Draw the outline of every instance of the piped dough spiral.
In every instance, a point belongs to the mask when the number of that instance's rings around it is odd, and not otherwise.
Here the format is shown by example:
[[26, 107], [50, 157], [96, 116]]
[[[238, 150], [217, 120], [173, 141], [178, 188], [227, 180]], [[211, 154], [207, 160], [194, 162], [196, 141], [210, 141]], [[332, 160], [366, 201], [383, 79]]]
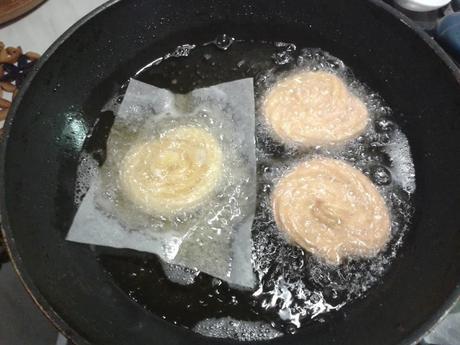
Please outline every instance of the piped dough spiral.
[[173, 215], [183, 211], [188, 211], [194, 209], [216, 189], [223, 172], [223, 156], [221, 147], [215, 137], [202, 128], [192, 127], [179, 127], [168, 131], [157, 139], [140, 143], [132, 147], [127, 153], [121, 163], [120, 175], [120, 183], [121, 189], [126, 197], [143, 211], [153, 215]]
[[390, 239], [390, 217], [384, 199], [368, 177], [352, 166], [340, 160], [325, 158], [316, 158], [298, 165], [289, 172], [278, 182], [272, 195], [272, 205], [276, 223], [281, 230], [285, 231], [289, 238], [301, 247], [315, 255], [324, 258], [329, 264], [339, 264], [346, 256], [369, 257], [376, 255]]
[[348, 90], [344, 82], [334, 74], [322, 71], [315, 72], [311, 71], [302, 71], [291, 75], [276, 83], [267, 93], [263, 102], [263, 112], [267, 122], [276, 134], [285, 142], [302, 146], [308, 147], [339, 144], [358, 136], [362, 133], [368, 124], [369, 116], [365, 104]]

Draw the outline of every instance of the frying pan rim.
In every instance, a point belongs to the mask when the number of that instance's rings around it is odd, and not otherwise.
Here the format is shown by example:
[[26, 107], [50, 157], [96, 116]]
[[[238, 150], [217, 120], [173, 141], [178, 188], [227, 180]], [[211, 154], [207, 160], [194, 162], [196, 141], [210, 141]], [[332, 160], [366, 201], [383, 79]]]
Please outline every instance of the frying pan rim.
[[[25, 80], [21, 89], [11, 107], [7, 118], [4, 124], [4, 133], [0, 150], [0, 193], [1, 231], [5, 240], [5, 244], [14, 269], [24, 287], [42, 313], [48, 318], [57, 329], [61, 333], [74, 343], [80, 345], [92, 345], [62, 319], [40, 292], [27, 272], [21, 265], [22, 259], [17, 250], [14, 237], [9, 222], [6, 207], [5, 178], [5, 160], [8, 141], [16, 112], [22, 99], [32, 83], [36, 75], [54, 52], [78, 29], [100, 13], [123, 0], [110, 0], [96, 8], [80, 19], [68, 29], [48, 48]], [[460, 70], [444, 50], [432, 38], [405, 15], [382, 0], [367, 0], [372, 4], [386, 11], [404, 24], [422, 39], [447, 66], [459, 84], [460, 82]], [[460, 281], [450, 295], [435, 313], [412, 333], [407, 339], [402, 341], [399, 345], [414, 345], [420, 342], [449, 312], [460, 297]]]
[[20, 268], [22, 259], [16, 249], [14, 237], [9, 235], [12, 234], [6, 209], [5, 176], [5, 160], [8, 140], [10, 135], [10, 129], [13, 124], [16, 111], [24, 95], [30, 86], [36, 75], [54, 52], [76, 31], [94, 17], [108, 8], [123, 0], [110, 0], [97, 7], [81, 18], [71, 26], [60, 36], [51, 45], [40, 58], [24, 81], [10, 108], [3, 127], [4, 132], [1, 139], [0, 156], [0, 211], [1, 217], [0, 230], [2, 233], [5, 245], [14, 270], [18, 276], [23, 286], [35, 304], [46, 318], [52, 323], [55, 328], [75, 345], [92, 345], [62, 319], [39, 291], [26, 271]]

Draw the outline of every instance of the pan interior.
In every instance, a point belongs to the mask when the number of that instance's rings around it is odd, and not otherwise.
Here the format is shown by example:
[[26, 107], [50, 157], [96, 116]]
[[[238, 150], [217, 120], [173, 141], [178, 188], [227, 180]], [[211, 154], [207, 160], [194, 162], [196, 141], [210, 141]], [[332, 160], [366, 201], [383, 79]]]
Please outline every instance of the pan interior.
[[[140, 252], [99, 247], [95, 250], [98, 260], [118, 286], [136, 302], [165, 320], [189, 328], [206, 319], [228, 317], [238, 320], [264, 322], [287, 334], [295, 333], [301, 325], [305, 326], [329, 320], [328, 312], [351, 307], [356, 299], [364, 298], [372, 286], [380, 283], [398, 251], [410, 223], [413, 208], [410, 194], [394, 184], [390, 188], [377, 172], [379, 168], [389, 174], [393, 158], [388, 155], [385, 144], [396, 130], [390, 109], [377, 95], [355, 80], [352, 71], [343, 66], [342, 61], [317, 48], [302, 48], [291, 42], [277, 42], [243, 41], [222, 33], [209, 42], [208, 35], [203, 35], [204, 42], [189, 42], [174, 49], [173, 56], [166, 59], [158, 57], [134, 75], [134, 79], [181, 93], [231, 80], [253, 77], [255, 82], [257, 117], [256, 137], [258, 161], [258, 206], [253, 229], [255, 270], [260, 283], [254, 291], [241, 291], [202, 273], [191, 286], [182, 286], [168, 280], [156, 256]], [[354, 260], [338, 268], [330, 267], [298, 249], [285, 243], [274, 226], [270, 208], [270, 192], [274, 187], [273, 182], [284, 171], [304, 160], [317, 156], [337, 157], [355, 163], [378, 184], [393, 209], [393, 238], [385, 251], [372, 260]], [[372, 125], [359, 139], [338, 148], [301, 150], [292, 149], [275, 140], [264, 123], [261, 105], [263, 97], [269, 88], [287, 73], [294, 73], [307, 69], [317, 68], [339, 74], [349, 84], [355, 85], [354, 90], [366, 102], [372, 117]], [[86, 144], [86, 151], [102, 163], [107, 135], [114, 114], [110, 112], [102, 112], [98, 123]], [[126, 85], [113, 95], [114, 103], [120, 102]], [[254, 338], [262, 337], [255, 328]], [[294, 297], [286, 297], [282, 294], [290, 294]]]
[[[9, 247], [22, 277], [34, 296], [53, 320], [78, 344], [150, 344], [157, 340], [163, 344], [214, 344], [216, 340], [201, 337], [163, 320], [133, 301], [107, 273], [90, 247], [64, 241], [76, 210], [73, 199], [77, 167], [85, 137], [100, 118], [100, 108], [141, 67], [184, 43], [210, 41], [223, 32], [245, 40], [294, 42], [298, 47], [319, 47], [344, 60], [360, 80], [379, 93], [392, 108], [397, 123], [409, 139], [417, 175], [416, 211], [413, 224], [396, 259], [380, 284], [370, 291], [368, 296], [326, 322], [312, 324], [293, 335], [271, 340], [273, 344], [304, 344], [306, 339], [312, 344], [353, 344], [365, 342], [369, 344], [408, 344], [415, 340], [441, 315], [456, 293], [460, 274], [460, 213], [454, 211], [460, 208], [459, 162], [460, 146], [457, 138], [460, 105], [458, 75], [440, 59], [438, 53], [397, 17], [383, 9], [381, 2], [352, 0], [329, 2], [310, 0], [300, 7], [296, 2], [195, 0], [193, 15], [183, 1], [175, 0], [159, 3], [139, 0], [117, 2], [96, 16], [87, 19], [54, 46], [52, 54], [45, 56], [38, 70], [18, 97], [7, 126], [7, 141], [3, 148], [2, 187], [2, 218]], [[160, 75], [150, 80], [161, 86], [168, 86], [166, 78]], [[180, 84], [189, 89], [206, 84], [193, 76], [198, 85]]]

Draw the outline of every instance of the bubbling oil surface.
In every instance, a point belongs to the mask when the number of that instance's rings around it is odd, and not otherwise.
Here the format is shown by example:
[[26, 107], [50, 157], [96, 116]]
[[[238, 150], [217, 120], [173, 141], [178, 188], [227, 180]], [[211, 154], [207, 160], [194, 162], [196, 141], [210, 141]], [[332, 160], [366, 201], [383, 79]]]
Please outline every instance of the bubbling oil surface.
[[[330, 313], [353, 303], [364, 297], [369, 289], [380, 282], [395, 256], [409, 227], [413, 211], [412, 198], [415, 188], [415, 173], [407, 139], [394, 120], [391, 108], [374, 92], [358, 81], [342, 61], [319, 49], [299, 49], [294, 43], [272, 42], [243, 42], [226, 35], [202, 44], [186, 44], [163, 56], [155, 59], [136, 74], [136, 79], [183, 94], [193, 89], [241, 78], [254, 77], [256, 97], [256, 140], [258, 205], [252, 230], [253, 244], [253, 264], [258, 283], [254, 291], [242, 291], [208, 275], [163, 264], [153, 255], [125, 250], [95, 248], [98, 259], [116, 283], [135, 301], [150, 311], [173, 323], [209, 336], [245, 340], [262, 340], [293, 333], [312, 322], [324, 322]], [[349, 258], [339, 266], [331, 266], [298, 247], [289, 244], [274, 222], [271, 207], [270, 194], [279, 178], [293, 165], [316, 156], [325, 156], [344, 160], [361, 170], [373, 181], [383, 196], [392, 215], [392, 239], [385, 249], [372, 259]], [[279, 80], [289, 73], [305, 69], [331, 72], [342, 78], [353, 93], [365, 103], [371, 118], [368, 128], [361, 136], [341, 146], [319, 147], [302, 150], [278, 142], [261, 115], [261, 103], [266, 92]], [[88, 157], [84, 157], [81, 171], [91, 173], [93, 168], [88, 165]], [[124, 91], [123, 87], [113, 99], [115, 104]], [[80, 185], [78, 189], [80, 199], [85, 188]], [[89, 179], [82, 172], [80, 180], [84, 182]]]

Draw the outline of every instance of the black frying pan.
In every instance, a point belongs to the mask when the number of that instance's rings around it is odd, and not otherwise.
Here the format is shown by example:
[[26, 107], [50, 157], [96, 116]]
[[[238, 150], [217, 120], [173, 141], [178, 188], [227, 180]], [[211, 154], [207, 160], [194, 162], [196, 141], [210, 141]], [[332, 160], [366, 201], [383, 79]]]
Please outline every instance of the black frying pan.
[[[25, 84], [10, 112], [6, 127], [6, 141], [2, 148], [1, 193], [4, 233], [12, 259], [28, 290], [46, 315], [77, 344], [231, 344], [235, 341], [205, 338], [166, 322], [135, 303], [118, 287], [96, 259], [89, 247], [64, 241], [75, 211], [73, 195], [77, 163], [86, 135], [96, 122], [103, 104], [137, 69], [181, 43], [209, 41], [219, 33], [229, 33], [243, 39], [290, 41], [306, 47], [320, 47], [345, 61], [359, 79], [381, 94], [395, 112], [396, 120], [409, 138], [417, 174], [416, 211], [414, 222], [395, 261], [381, 283], [372, 289], [366, 298], [355, 302], [323, 323], [314, 323], [294, 335], [272, 340], [270, 344], [414, 344], [447, 311], [460, 293], [460, 144], [458, 138], [460, 126], [460, 74], [438, 46], [400, 14], [378, 0], [314, 0], [296, 1], [274, 0], [221, 0], [167, 1], [128, 0], [111, 2], [95, 11], [74, 26], [49, 49]], [[79, 112], [80, 116], [71, 118], [65, 115], [69, 110]], [[211, 78], [200, 82], [209, 85], [218, 81]]]

